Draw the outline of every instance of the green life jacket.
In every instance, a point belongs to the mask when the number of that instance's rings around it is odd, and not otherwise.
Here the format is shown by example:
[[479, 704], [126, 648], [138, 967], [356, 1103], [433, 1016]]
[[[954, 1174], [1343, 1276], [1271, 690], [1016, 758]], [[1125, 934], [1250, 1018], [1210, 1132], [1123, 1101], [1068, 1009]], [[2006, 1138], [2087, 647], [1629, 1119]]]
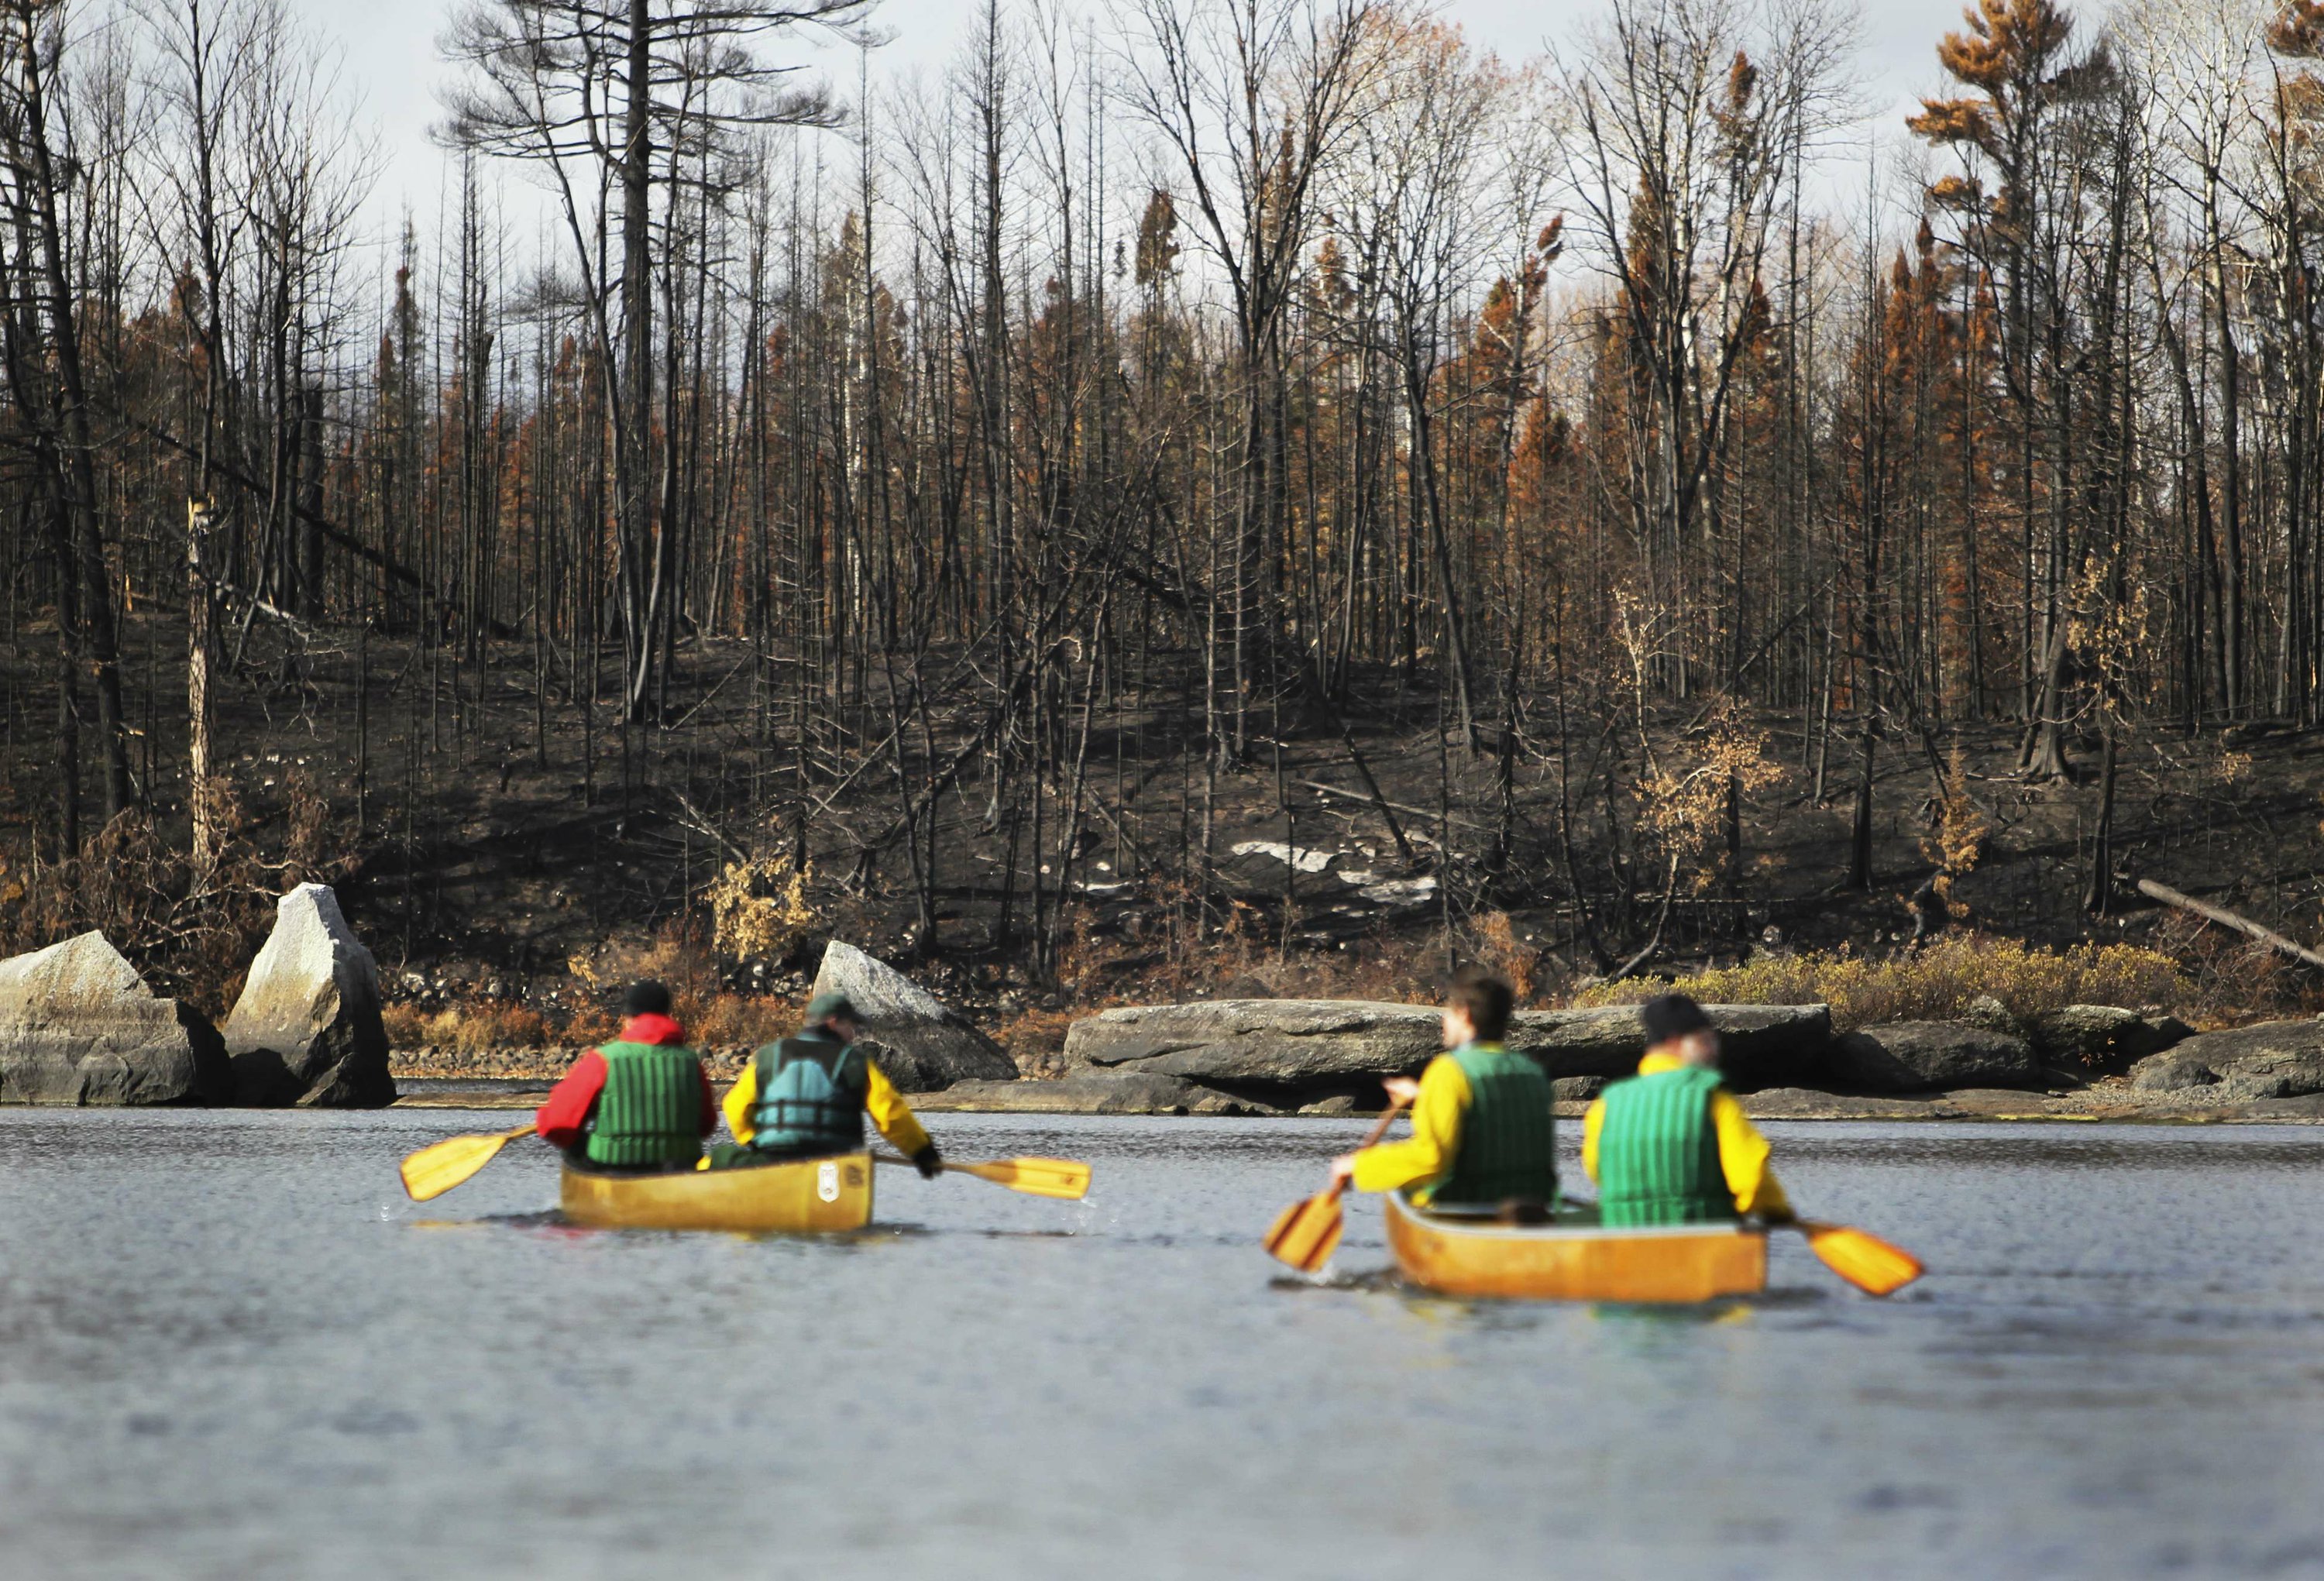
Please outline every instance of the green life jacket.
[[752, 1148], [763, 1153], [813, 1154], [852, 1151], [862, 1145], [869, 1077], [865, 1061], [853, 1047], [815, 1028], [761, 1048], [755, 1057], [758, 1098], [752, 1116]]
[[1528, 1056], [1511, 1052], [1497, 1044], [1467, 1044], [1449, 1054], [1466, 1077], [1472, 1095], [1452, 1171], [1428, 1193], [1432, 1205], [1496, 1205], [1514, 1198], [1550, 1204], [1556, 1195], [1553, 1089], [1541, 1066]]
[[1722, 1084], [1716, 1071], [1692, 1066], [1623, 1079], [1606, 1087], [1597, 1151], [1601, 1222], [1609, 1228], [1732, 1221], [1739, 1216], [1723, 1173], [1711, 1101]]
[[590, 1163], [618, 1168], [689, 1164], [700, 1156], [701, 1078], [698, 1056], [687, 1048], [616, 1041], [598, 1048], [607, 1071], [584, 1152]]

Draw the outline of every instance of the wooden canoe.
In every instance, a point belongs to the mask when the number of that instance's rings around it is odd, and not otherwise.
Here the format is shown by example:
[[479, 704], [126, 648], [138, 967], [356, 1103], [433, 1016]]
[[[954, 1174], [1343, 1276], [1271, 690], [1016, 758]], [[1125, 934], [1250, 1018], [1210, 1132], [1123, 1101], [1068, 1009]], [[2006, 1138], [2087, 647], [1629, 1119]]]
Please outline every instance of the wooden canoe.
[[1486, 1216], [1434, 1213], [1414, 1208], [1393, 1191], [1385, 1196], [1388, 1242], [1406, 1279], [1449, 1295], [1623, 1302], [1692, 1302], [1760, 1291], [1766, 1283], [1766, 1234], [1739, 1225], [1692, 1225], [1664, 1227], [1607, 1229], [1588, 1222], [1566, 1222], [1537, 1227], [1508, 1226]]
[[872, 1217], [874, 1173], [868, 1151], [830, 1157], [729, 1169], [653, 1174], [601, 1173], [564, 1166], [559, 1204], [567, 1219], [589, 1227], [795, 1233], [843, 1232], [862, 1228]]

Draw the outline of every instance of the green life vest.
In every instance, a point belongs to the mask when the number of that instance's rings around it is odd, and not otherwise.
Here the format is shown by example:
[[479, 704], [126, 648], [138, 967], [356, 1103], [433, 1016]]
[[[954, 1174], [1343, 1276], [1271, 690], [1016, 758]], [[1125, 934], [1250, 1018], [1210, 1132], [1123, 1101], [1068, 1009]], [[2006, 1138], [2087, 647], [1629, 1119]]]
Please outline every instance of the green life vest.
[[1448, 1055], [1466, 1076], [1471, 1095], [1452, 1172], [1436, 1185], [1427, 1199], [1434, 1205], [1497, 1205], [1515, 1198], [1551, 1204], [1556, 1196], [1553, 1089], [1538, 1062], [1494, 1044], [1468, 1044]]
[[1715, 1070], [1692, 1066], [1628, 1078], [1607, 1086], [1596, 1152], [1602, 1223], [1609, 1228], [1732, 1221], [1739, 1216], [1723, 1172], [1711, 1101], [1722, 1084]]
[[864, 1144], [863, 1122], [870, 1080], [864, 1059], [853, 1048], [815, 1028], [761, 1048], [756, 1055], [757, 1102], [752, 1113], [752, 1148], [763, 1153], [813, 1154], [852, 1151]]
[[701, 1080], [698, 1056], [688, 1048], [617, 1041], [598, 1048], [607, 1071], [585, 1149], [588, 1162], [616, 1168], [690, 1164], [700, 1155]]

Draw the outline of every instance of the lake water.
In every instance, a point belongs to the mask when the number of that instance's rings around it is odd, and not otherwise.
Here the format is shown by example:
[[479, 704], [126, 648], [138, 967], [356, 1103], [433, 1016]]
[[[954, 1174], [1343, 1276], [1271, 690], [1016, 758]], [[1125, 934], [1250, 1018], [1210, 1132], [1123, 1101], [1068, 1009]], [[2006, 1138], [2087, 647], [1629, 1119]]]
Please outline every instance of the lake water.
[[1377, 1203], [1355, 1205], [1333, 1285], [1280, 1280], [1256, 1236], [1362, 1128], [1344, 1122], [945, 1116], [930, 1124], [958, 1156], [1039, 1153], [1090, 1159], [1097, 1186], [1081, 1205], [1025, 1199], [967, 1179], [881, 1175], [881, 1229], [839, 1242], [578, 1231], [556, 1220], [554, 1159], [528, 1142], [435, 1204], [410, 1205], [394, 1181], [401, 1154], [454, 1131], [504, 1128], [507, 1115], [404, 1109], [365, 1114], [0, 1111], [0, 1573], [11, 1576], [906, 1576], [979, 1577], [2075, 1576], [2324, 1575], [2324, 1129], [1772, 1125], [1781, 1172], [1803, 1209], [1870, 1227], [1923, 1255], [1930, 1276], [1886, 1303], [1840, 1286], [1792, 1236], [1777, 1241], [1766, 1299], [1690, 1311], [1452, 1302], [1389, 1282]]

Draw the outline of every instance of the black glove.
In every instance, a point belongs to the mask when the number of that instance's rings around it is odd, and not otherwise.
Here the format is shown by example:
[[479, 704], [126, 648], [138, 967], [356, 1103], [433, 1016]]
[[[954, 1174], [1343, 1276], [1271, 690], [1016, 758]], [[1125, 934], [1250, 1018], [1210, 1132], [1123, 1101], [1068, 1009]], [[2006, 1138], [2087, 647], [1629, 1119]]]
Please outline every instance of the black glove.
[[942, 1161], [936, 1146], [931, 1142], [911, 1156], [910, 1161], [924, 1179], [933, 1180], [942, 1171]]

